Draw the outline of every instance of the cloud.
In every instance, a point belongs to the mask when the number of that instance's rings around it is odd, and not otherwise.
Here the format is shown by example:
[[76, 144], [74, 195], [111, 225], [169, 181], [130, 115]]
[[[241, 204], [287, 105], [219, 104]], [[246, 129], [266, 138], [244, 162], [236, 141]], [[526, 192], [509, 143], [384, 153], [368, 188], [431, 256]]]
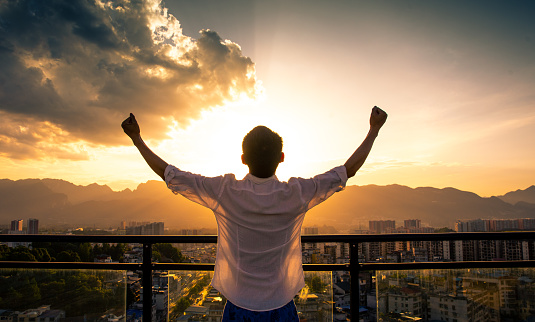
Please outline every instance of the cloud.
[[0, 156], [12, 159], [44, 159], [51, 158], [75, 160], [86, 160], [90, 157], [84, 147], [84, 142], [80, 140], [77, 141], [70, 136], [68, 132], [47, 121], [43, 121], [37, 122], [21, 116], [13, 115], [0, 111]]
[[[84, 142], [101, 145], [114, 145], [125, 143], [119, 124], [132, 111], [141, 121], [145, 135], [155, 139], [162, 139], [173, 121], [183, 124], [199, 115], [200, 111], [237, 99], [242, 95], [254, 98], [258, 91], [254, 64], [251, 59], [242, 55], [240, 47], [231, 41], [221, 39], [215, 31], [202, 30], [198, 41], [183, 34], [179, 21], [156, 0], [134, 1], [109, 1], [57, 0], [43, 1], [21, 0], [0, 3], [0, 108], [3, 125], [0, 129], [2, 155], [11, 157], [32, 158], [51, 151], [38, 150], [56, 142], [69, 158], [79, 150], [72, 146]], [[44, 131], [51, 134], [47, 137], [36, 134]]]

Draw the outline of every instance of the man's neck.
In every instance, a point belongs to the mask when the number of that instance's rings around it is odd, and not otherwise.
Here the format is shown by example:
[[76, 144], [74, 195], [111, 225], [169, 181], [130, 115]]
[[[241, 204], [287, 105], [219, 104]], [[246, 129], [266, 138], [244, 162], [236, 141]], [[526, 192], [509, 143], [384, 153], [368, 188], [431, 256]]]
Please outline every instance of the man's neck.
[[273, 173], [270, 175], [258, 175], [254, 173], [250, 172], [248, 172], [252, 175], [258, 178], [260, 178], [264, 179], [269, 178], [275, 175], [275, 173]]
[[258, 178], [267, 178], [271, 177], [275, 175], [275, 172], [265, 172], [251, 171], [250, 169], [249, 173], [254, 176]]

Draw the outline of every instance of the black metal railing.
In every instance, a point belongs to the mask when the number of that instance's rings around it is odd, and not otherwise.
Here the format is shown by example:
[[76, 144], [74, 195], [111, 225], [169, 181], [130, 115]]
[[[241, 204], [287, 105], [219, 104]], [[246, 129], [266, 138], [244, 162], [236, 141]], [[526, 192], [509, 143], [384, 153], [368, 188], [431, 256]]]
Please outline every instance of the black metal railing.
[[[535, 240], [535, 232], [460, 233], [402, 234], [357, 235], [308, 235], [302, 236], [302, 243], [321, 243], [325, 242], [348, 243], [350, 248], [349, 264], [303, 264], [304, 271], [348, 271], [352, 277], [350, 281], [350, 293], [351, 321], [359, 321], [359, 272], [364, 271], [389, 270], [440, 269], [483, 268], [530, 268], [535, 267], [535, 260], [509, 261], [473, 261], [451, 262], [420, 262], [398, 263], [358, 263], [358, 247], [360, 243], [379, 242], [414, 241], [490, 240]], [[174, 263], [152, 263], [152, 245], [159, 243], [217, 243], [217, 236], [147, 235], [0, 235], [0, 242], [53, 242], [82, 243], [86, 242], [97, 243], [134, 243], [143, 245], [143, 263], [104, 263], [72, 262], [24, 262], [6, 261], [0, 262], [0, 268], [70, 269], [97, 269], [142, 271], [143, 276], [142, 285], [145, 290], [152, 290], [152, 272], [156, 270], [165, 270], [214, 271], [214, 264]], [[151, 321], [152, 297], [144, 295], [143, 304], [143, 321]]]

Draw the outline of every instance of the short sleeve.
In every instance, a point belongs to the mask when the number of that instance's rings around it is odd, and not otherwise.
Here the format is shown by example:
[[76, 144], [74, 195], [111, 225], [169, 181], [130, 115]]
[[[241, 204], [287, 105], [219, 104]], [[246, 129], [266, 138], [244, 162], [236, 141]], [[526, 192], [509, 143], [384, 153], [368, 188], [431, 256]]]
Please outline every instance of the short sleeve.
[[316, 176], [303, 182], [303, 194], [308, 201], [307, 207], [305, 208], [310, 209], [319, 204], [327, 199], [335, 193], [341, 191], [345, 188], [348, 178], [345, 166], [339, 166], [324, 173]]
[[164, 171], [164, 177], [167, 187], [175, 194], [179, 194], [190, 200], [213, 210], [217, 207], [218, 203], [217, 200], [222, 188], [223, 180], [224, 177], [206, 177], [181, 170], [169, 164]]

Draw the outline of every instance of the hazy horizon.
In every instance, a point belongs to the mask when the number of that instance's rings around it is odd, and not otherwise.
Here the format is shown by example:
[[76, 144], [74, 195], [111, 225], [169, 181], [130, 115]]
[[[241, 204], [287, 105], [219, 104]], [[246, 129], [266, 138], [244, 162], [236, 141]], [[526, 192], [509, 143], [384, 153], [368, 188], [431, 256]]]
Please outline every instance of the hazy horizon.
[[[165, 182], [161, 180], [157, 179], [150, 179], [144, 182], [140, 182], [129, 187], [121, 188], [114, 189], [114, 187], [104, 183], [93, 182], [81, 184], [64, 179], [60, 178], [22, 178], [18, 179], [0, 178], [0, 180], [6, 179], [14, 181], [25, 180], [59, 180], [68, 182], [73, 184], [77, 186], [85, 187], [90, 186], [95, 184], [101, 186], [106, 186], [110, 188], [113, 192], [120, 192], [129, 190], [132, 191], [137, 190], [141, 186], [150, 182], [159, 182], [164, 186]], [[487, 196], [483, 195], [480, 195], [473, 191], [465, 190], [454, 187], [443, 187], [421, 186], [416, 186], [404, 185], [396, 183], [385, 184], [383, 185], [372, 183], [367, 184], [348, 184], [347, 187], [354, 186], [360, 187], [371, 186], [377, 186], [381, 187], [390, 186], [400, 186], [407, 187], [412, 189], [425, 188], [448, 189], [450, 188], [465, 192], [469, 192], [474, 193], [482, 198], [486, 198], [500, 196], [505, 195], [506, 193], [526, 190], [534, 186], [535, 184], [504, 192], [503, 194], [497, 195], [491, 195]], [[179, 195], [177, 198], [181, 198]]]
[[[211, 211], [168, 190], [162, 181], [150, 181], [129, 192], [115, 192], [103, 186], [79, 186], [63, 181], [37, 179], [20, 182], [0, 179], [0, 222], [8, 223], [16, 219], [34, 218], [48, 226], [89, 227], [118, 227], [121, 221], [154, 222], [165, 222], [166, 227], [195, 228], [216, 228], [216, 221]], [[367, 224], [369, 220], [393, 220], [420, 219], [423, 226], [440, 228], [445, 227], [453, 228], [456, 220], [467, 219], [499, 219], [534, 218], [535, 186], [523, 191], [515, 192], [496, 198], [484, 198], [470, 192], [453, 189], [421, 188], [414, 189], [406, 186], [395, 185], [383, 186], [372, 185], [360, 186], [350, 185], [343, 191], [334, 195], [321, 205], [308, 212], [303, 226], [331, 226], [341, 230], [360, 229]]]

